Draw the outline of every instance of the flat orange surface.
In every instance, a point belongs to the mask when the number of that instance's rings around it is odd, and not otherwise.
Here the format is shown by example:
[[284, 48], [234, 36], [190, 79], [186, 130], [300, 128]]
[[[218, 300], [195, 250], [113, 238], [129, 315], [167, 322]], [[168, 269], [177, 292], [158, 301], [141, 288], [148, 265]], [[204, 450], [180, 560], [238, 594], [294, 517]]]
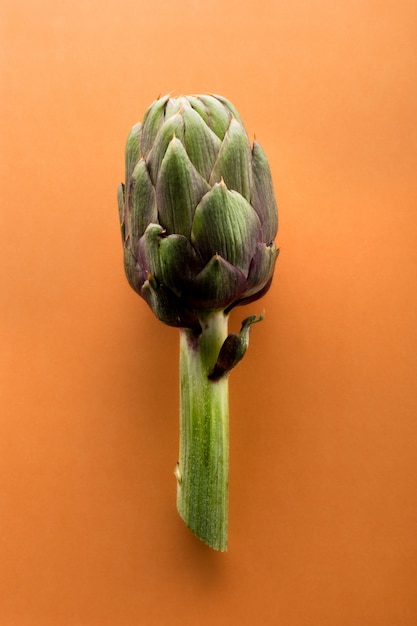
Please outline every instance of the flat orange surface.
[[[0, 624], [7, 626], [254, 626], [415, 626], [417, 622], [417, 141], [417, 5], [407, 0], [178, 1], [164, 2], [81, 0], [3, 0], [0, 10], [1, 341], [0, 406]], [[269, 156], [280, 210], [280, 253], [274, 285], [265, 299], [233, 314], [232, 329], [244, 316], [266, 310], [265, 321], [253, 328], [249, 353], [230, 378], [231, 416], [230, 537], [228, 554], [218, 554], [205, 547], [186, 529], [176, 513], [174, 467], [178, 453], [178, 332], [159, 323], [124, 278], [115, 189], [123, 176], [125, 135], [159, 93], [181, 93], [216, 92], [230, 98]]]

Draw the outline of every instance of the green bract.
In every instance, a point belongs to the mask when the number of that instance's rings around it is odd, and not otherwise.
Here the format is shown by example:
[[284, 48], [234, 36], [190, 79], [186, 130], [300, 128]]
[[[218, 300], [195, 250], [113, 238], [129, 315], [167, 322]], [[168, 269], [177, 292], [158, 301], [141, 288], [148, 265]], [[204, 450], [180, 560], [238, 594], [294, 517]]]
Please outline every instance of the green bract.
[[168, 325], [198, 330], [202, 313], [219, 310], [228, 311], [236, 305], [245, 304], [262, 296], [269, 289], [278, 252], [274, 242], [278, 225], [277, 210], [268, 162], [260, 145], [255, 140], [252, 147], [241, 119], [231, 103], [221, 96], [203, 95], [171, 98], [167, 95], [157, 100], [148, 108], [142, 123], [134, 126], [128, 137], [126, 147], [126, 183], [119, 186], [119, 207], [125, 257], [125, 271], [130, 284], [147, 302], [157, 317]]

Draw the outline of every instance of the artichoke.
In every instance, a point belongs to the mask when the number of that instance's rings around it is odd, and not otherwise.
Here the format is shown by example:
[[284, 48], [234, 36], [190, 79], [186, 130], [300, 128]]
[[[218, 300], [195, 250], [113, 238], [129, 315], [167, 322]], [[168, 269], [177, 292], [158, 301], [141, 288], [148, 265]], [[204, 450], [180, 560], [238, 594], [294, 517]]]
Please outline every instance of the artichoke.
[[229, 310], [236, 305], [246, 304], [262, 296], [270, 286], [277, 256], [274, 240], [278, 225], [277, 211], [269, 166], [263, 150], [256, 140], [251, 146], [245, 129], [237, 111], [229, 101], [218, 95], [186, 96], [174, 99], [167, 95], [155, 101], [148, 109], [141, 124], [135, 124], [128, 137], [126, 148], [126, 184], [119, 186], [119, 207], [125, 258], [125, 271], [131, 287], [143, 297], [159, 319], [170, 326], [198, 329], [202, 313], [215, 310]]
[[233, 306], [246, 304], [260, 298], [270, 287], [278, 252], [274, 242], [278, 225], [277, 210], [269, 166], [261, 146], [255, 141], [251, 147], [246, 131], [237, 111], [229, 101], [219, 95], [203, 95], [172, 98], [167, 95], [155, 101], [148, 109], [141, 124], [135, 124], [128, 137], [126, 147], [126, 183], [119, 185], [118, 200], [124, 252], [125, 271], [130, 285], [148, 304], [156, 316], [164, 323], [180, 328], [180, 450], [175, 472], [177, 483], [177, 508], [182, 518], [198, 537], [214, 549], [227, 549], [229, 441], [228, 436], [228, 375], [245, 354], [248, 346], [250, 327], [264, 316], [251, 315], [245, 319], [238, 334], [227, 334], [228, 315]]

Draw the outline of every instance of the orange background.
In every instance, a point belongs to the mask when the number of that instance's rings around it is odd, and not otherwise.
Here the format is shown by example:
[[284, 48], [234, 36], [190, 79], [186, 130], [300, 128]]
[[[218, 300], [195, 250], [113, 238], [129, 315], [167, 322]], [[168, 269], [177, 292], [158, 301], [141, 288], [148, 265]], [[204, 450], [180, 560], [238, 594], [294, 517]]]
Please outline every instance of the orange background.
[[[0, 624], [7, 626], [115, 626], [152, 625], [413, 626], [417, 623], [417, 223], [416, 216], [417, 4], [406, 0], [193, 1], [151, 2], [124, 0], [3, 0], [0, 11], [1, 83], [1, 250], [0, 579]], [[280, 254], [274, 286], [263, 301], [233, 312], [232, 329], [247, 315], [266, 309], [265, 321], [253, 328], [249, 353], [230, 378], [231, 416], [230, 552], [218, 555], [197, 541], [176, 515], [174, 467], [178, 452], [178, 332], [159, 323], [124, 279], [115, 190], [124, 173], [124, 137], [155, 97], [171, 90], [177, 93], [216, 92], [230, 98], [269, 156], [280, 209]]]

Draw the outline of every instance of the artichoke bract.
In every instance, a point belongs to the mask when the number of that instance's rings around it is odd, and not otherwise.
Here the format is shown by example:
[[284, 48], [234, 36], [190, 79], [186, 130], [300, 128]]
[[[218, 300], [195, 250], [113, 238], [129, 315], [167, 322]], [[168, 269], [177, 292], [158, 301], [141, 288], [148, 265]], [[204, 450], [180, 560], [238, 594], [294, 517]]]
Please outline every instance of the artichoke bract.
[[134, 126], [128, 136], [126, 146], [126, 182], [119, 185], [118, 200], [124, 252], [125, 271], [130, 285], [146, 302], [162, 322], [180, 329], [180, 435], [179, 458], [175, 468], [177, 483], [177, 508], [184, 521], [200, 539], [214, 549], [226, 551], [228, 536], [229, 417], [228, 409], [228, 376], [247, 351], [251, 326], [264, 317], [252, 315], [244, 319], [239, 333], [228, 334], [228, 316], [234, 306], [247, 304], [260, 298], [270, 287], [278, 252], [274, 240], [279, 224], [269, 164], [257, 140], [251, 145], [239, 114], [228, 100], [218, 95], [202, 95], [173, 98], [167, 95], [155, 101], [147, 110], [142, 123]]
[[269, 165], [263, 150], [256, 140], [251, 147], [245, 128], [235, 108], [223, 97], [210, 95], [175, 97], [165, 96], [154, 102], [147, 110], [142, 123], [134, 125], [128, 137], [126, 148], [126, 184], [119, 187], [119, 207], [125, 257], [125, 271], [130, 284], [146, 301], [158, 318], [168, 325], [194, 329], [200, 327], [200, 313], [215, 310], [229, 310], [236, 305], [246, 304], [262, 296], [270, 286], [277, 256], [274, 240], [277, 232], [278, 218]]

